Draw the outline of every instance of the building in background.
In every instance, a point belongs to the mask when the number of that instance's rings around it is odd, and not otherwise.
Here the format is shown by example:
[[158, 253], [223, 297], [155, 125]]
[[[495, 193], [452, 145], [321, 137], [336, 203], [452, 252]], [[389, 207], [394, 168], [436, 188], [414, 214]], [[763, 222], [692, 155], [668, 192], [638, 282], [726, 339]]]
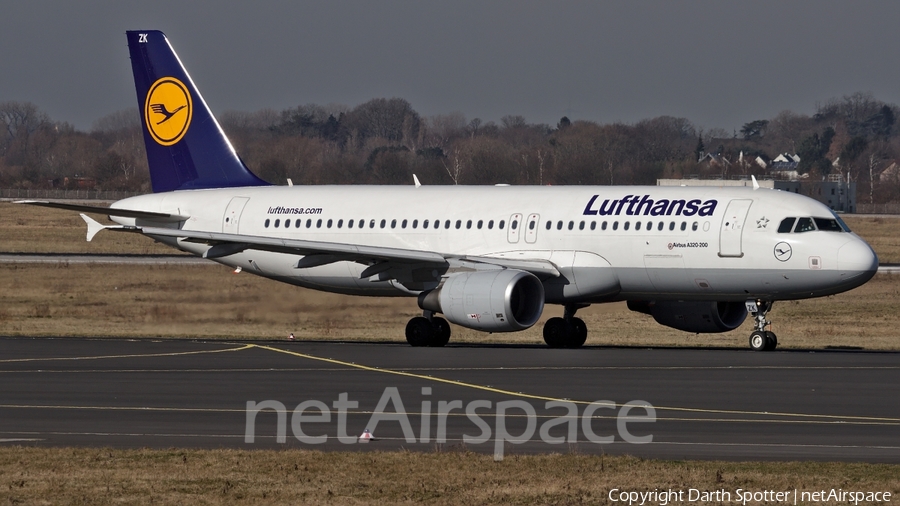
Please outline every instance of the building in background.
[[[830, 174], [822, 181], [798, 180], [783, 180], [768, 178], [759, 178], [758, 183], [761, 188], [767, 188], [805, 195], [821, 202], [836, 212], [851, 213], [857, 213], [856, 182], [848, 182], [842, 178], [840, 174]], [[713, 187], [754, 186], [749, 176], [738, 175], [740, 176], [732, 176], [728, 179], [701, 179], [697, 177], [687, 177], [683, 179], [657, 179], [658, 186], [702, 186]]]

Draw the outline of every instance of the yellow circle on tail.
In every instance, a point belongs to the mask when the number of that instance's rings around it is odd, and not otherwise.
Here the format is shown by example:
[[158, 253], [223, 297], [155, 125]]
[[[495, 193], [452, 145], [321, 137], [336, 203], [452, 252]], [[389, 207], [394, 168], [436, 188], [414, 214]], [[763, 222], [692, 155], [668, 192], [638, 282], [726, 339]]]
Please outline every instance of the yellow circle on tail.
[[192, 116], [192, 102], [191, 95], [187, 87], [179, 80], [173, 77], [163, 77], [154, 82], [147, 95], [144, 110], [144, 118], [148, 131], [156, 142], [164, 146], [170, 146], [181, 140], [188, 130]]

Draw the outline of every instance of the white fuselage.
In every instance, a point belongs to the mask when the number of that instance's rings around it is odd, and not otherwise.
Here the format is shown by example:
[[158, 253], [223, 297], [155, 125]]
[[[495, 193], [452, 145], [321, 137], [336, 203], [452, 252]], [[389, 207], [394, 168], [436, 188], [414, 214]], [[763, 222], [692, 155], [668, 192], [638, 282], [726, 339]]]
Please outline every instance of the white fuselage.
[[[547, 292], [547, 302], [602, 302], [618, 300], [706, 300], [735, 301], [755, 299], [782, 300], [820, 296], [845, 291], [866, 282], [877, 268], [877, 259], [871, 248], [856, 235], [840, 229], [779, 232], [778, 227], [787, 218], [815, 218], [836, 223], [836, 216], [821, 203], [799, 195], [769, 189], [688, 187], [644, 187], [390, 186], [292, 186], [180, 191], [132, 197], [112, 205], [116, 208], [189, 215], [181, 229], [426, 251], [463, 256], [470, 255], [553, 262], [563, 275], [562, 286]], [[260, 275], [311, 288], [358, 295], [416, 295], [423, 287], [358, 277], [367, 265], [344, 261], [308, 268], [297, 268], [298, 255], [248, 249], [215, 261]], [[157, 239], [200, 256], [211, 247], [207, 244], [164, 238]], [[122, 225], [142, 225], [139, 219], [113, 217]]]

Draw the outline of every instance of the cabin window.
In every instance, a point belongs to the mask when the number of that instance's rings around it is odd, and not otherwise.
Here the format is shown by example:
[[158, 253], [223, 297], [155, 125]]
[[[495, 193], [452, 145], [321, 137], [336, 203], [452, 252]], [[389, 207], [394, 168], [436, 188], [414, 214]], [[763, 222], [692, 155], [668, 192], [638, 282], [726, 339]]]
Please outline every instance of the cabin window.
[[408, 221], [407, 219], [403, 219], [401, 223], [401, 228], [404, 229], [407, 227]]
[[652, 229], [652, 222], [648, 221], [646, 225], [646, 230], [651, 231]]
[[616, 221], [614, 221], [612, 225], [612, 230], [614, 230], [614, 231], [618, 229], [618, 222]]
[[266, 219], [264, 223], [264, 227], [267, 228], [270, 226], [270, 220], [268, 219]]
[[585, 224], [584, 220], [583, 222], [582, 220], [579, 225], [579, 230], [584, 230]]
[[472, 220], [467, 220], [466, 227], [466, 229], [471, 229], [472, 227]]
[[807, 217], [803, 217], [798, 219], [794, 231], [796, 233], [800, 233], [815, 230], [815, 226], [812, 219]]
[[[386, 227], [386, 221], [387, 220], [383, 219], [380, 222], [380, 228], [383, 229]], [[374, 219], [373, 221], [373, 228], [374, 226]]]
[[595, 230], [596, 228], [596, 222], [592, 221], [590, 225], [590, 230]]
[[498, 225], [498, 228], [502, 230], [505, 226], [505, 220], [501, 220]]
[[692, 225], [692, 231], [697, 231], [698, 229], [698, 222], [694, 221]]
[[306, 228], [312, 228], [312, 221], [311, 219], [307, 219], [306, 226]]
[[339, 219], [337, 223], [337, 228], [342, 228], [343, 224], [343, 219]]
[[316, 224], [316, 228], [321, 228], [323, 221], [322, 223], [322, 219], [318, 219]]
[[607, 228], [607, 223], [605, 220], [601, 225], [601, 230], [604, 230], [604, 232]]
[[511, 223], [511, 228], [514, 230], [516, 230], [518, 225], [518, 221], [517, 220], [513, 220]]
[[636, 222], [635, 229], [636, 231], [641, 229], [641, 222], [637, 221], [639, 222]]
[[546, 223], [546, 230], [550, 230], [552, 227], [552, 223], [549, 219]]
[[354, 222], [353, 218], [347, 221], [348, 228], [353, 228]]
[[331, 228], [333, 224], [333, 220], [332, 219], [328, 219], [326, 227], [330, 229]]
[[300, 228], [301, 226], [301, 219], [296, 219], [295, 222], [294, 227], [296, 228]]
[[444, 224], [444, 228], [446, 229], [450, 229], [451, 227], [451, 221], [449, 220], [445, 220]]
[[397, 222], [396, 218], [391, 220], [390, 228], [392, 229], [396, 228]]
[[563, 226], [563, 222], [560, 220], [557, 224], [557, 230], [561, 230]]
[[669, 230], [672, 231], [675, 229], [675, 222], [673, 221], [674, 222], [670, 222], [669, 226]]
[[623, 230], [629, 230], [630, 224], [630, 223], [631, 222], [627, 221], [623, 223]]
[[658, 231], [662, 231], [664, 228], [664, 221], [663, 223], [662, 221], [658, 223], [657, 228]]
[[537, 221], [533, 220], [529, 223], [529, 230], [534, 230], [536, 226], [536, 222]]
[[573, 230], [574, 226], [574, 221], [571, 221], [571, 219], [568, 223], [568, 230]]
[[416, 229], [418, 225], [418, 220], [416, 219], [414, 219], [412, 223], [412, 228]]
[[493, 229], [494, 223], [494, 221], [493, 220], [489, 220], [488, 223], [488, 228], [489, 230]]
[[456, 229], [460, 229], [461, 227], [462, 222], [461, 220], [457, 220], [455, 226]]
[[280, 226], [280, 219], [276, 219], [274, 223], [274, 227], [277, 228]]
[[[429, 220], [424, 220], [423, 223], [423, 229], [427, 229], [429, 225]], [[437, 222], [435, 222], [435, 225], [437, 225]]]
[[685, 231], [686, 229], [687, 224], [686, 222], [682, 222], [680, 227], [681, 231]]
[[482, 229], [483, 225], [483, 220], [478, 220], [477, 225], [477, 227], [479, 230]]

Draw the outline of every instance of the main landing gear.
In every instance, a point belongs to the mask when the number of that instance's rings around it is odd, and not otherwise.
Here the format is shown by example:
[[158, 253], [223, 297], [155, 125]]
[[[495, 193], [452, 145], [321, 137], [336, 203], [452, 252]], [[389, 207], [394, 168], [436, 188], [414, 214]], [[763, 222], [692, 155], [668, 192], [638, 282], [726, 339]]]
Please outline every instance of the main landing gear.
[[564, 317], [555, 317], [551, 318], [545, 323], [543, 333], [544, 339], [547, 345], [552, 348], [579, 348], [585, 343], [587, 336], [587, 328], [585, 323], [582, 319], [574, 317], [577, 310], [589, 306], [586, 304], [566, 304], [564, 312]]
[[755, 329], [751, 334], [749, 340], [750, 348], [755, 351], [771, 351], [775, 349], [777, 345], [777, 338], [774, 332], [764, 330], [771, 322], [766, 319], [766, 315], [771, 309], [773, 303], [770, 301], [756, 300], [755, 302], [749, 301], [746, 303], [748, 311], [755, 320]]
[[426, 310], [424, 316], [411, 318], [406, 327], [406, 338], [409, 344], [414, 347], [443, 347], [448, 343], [451, 335], [451, 329], [448, 322], [443, 318], [434, 316], [434, 312]]

